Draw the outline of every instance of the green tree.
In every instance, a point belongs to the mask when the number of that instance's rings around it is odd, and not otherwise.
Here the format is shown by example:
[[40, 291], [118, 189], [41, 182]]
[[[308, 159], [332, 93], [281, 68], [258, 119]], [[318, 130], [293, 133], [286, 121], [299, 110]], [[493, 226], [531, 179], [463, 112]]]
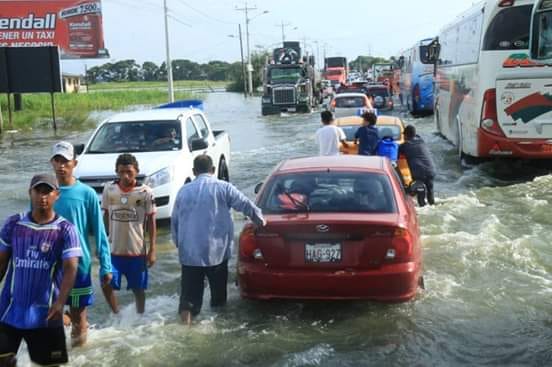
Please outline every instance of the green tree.
[[159, 68], [155, 63], [148, 61], [147, 61], [142, 64], [142, 79], [145, 81], [153, 81], [157, 80], [158, 76]]
[[[267, 58], [270, 57], [270, 53], [266, 50], [262, 50], [258, 52], [254, 52], [251, 56], [251, 61], [253, 68], [252, 83], [253, 81], [253, 90], [255, 90], [262, 85], [262, 80], [264, 69], [266, 62]], [[232, 70], [230, 77], [232, 82], [227, 89], [230, 91], [243, 92], [244, 85], [242, 73], [237, 70], [239, 70], [235, 65], [235, 64], [239, 64], [241, 68], [241, 63], [235, 63]]]
[[349, 68], [352, 70], [356, 70], [364, 72], [370, 70], [371, 70], [373, 64], [383, 63], [387, 63], [391, 62], [387, 59], [382, 57], [368, 56], [363, 56], [361, 55], [349, 63]]

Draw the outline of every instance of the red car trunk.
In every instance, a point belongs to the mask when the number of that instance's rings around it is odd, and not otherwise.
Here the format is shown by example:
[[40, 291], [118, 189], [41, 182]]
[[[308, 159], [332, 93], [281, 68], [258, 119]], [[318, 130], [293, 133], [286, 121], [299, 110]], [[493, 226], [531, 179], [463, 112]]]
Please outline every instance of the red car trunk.
[[[378, 268], [385, 259], [386, 252], [393, 247], [394, 236], [398, 214], [369, 214], [355, 215], [339, 214], [314, 214], [284, 215], [273, 215], [267, 216], [268, 226], [257, 231], [255, 237], [258, 248], [261, 250], [265, 263], [272, 268], [302, 269], [307, 268], [342, 269], [346, 268], [359, 269]], [[318, 246], [320, 251], [326, 252], [317, 256], [312, 253]]]

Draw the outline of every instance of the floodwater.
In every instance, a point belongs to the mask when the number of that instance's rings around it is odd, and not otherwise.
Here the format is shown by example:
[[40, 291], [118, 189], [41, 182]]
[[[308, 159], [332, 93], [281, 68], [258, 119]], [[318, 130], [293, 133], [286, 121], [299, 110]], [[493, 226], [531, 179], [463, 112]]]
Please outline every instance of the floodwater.
[[[412, 302], [390, 305], [361, 302], [257, 302], [241, 300], [232, 275], [227, 308], [220, 310], [210, 310], [207, 291], [202, 313], [191, 328], [181, 326], [176, 315], [180, 272], [175, 247], [170, 243], [167, 227], [161, 227], [158, 261], [151, 271], [146, 314], [140, 317], [135, 314], [132, 295], [125, 290], [119, 293], [123, 308], [120, 315], [112, 316], [100, 294], [90, 313], [89, 344], [85, 347], [71, 351], [71, 366], [366, 366], [399, 365], [434, 366], [469, 365], [552, 365], [552, 247], [549, 242], [552, 237], [552, 178], [546, 169], [509, 161], [485, 163], [469, 168], [460, 166], [452, 146], [434, 133], [431, 117], [415, 120], [405, 116], [406, 123], [414, 123], [429, 145], [439, 169], [436, 185], [438, 206], [419, 209], [424, 254], [425, 290]], [[255, 187], [281, 159], [317, 154], [312, 136], [319, 124], [318, 114], [260, 117], [260, 99], [245, 100], [238, 94], [212, 94], [207, 97], [206, 111], [214, 128], [228, 130], [232, 140], [231, 181], [252, 198]], [[0, 142], [1, 199], [0, 217], [28, 208], [26, 188], [32, 174], [50, 169], [47, 160], [51, 144], [60, 138], [83, 143], [92, 131], [73, 132], [62, 131], [56, 136], [46, 128], [28, 134], [4, 136]], [[24, 347], [21, 351], [21, 366], [30, 364]], [[235, 214], [237, 234], [243, 223], [243, 216]]]

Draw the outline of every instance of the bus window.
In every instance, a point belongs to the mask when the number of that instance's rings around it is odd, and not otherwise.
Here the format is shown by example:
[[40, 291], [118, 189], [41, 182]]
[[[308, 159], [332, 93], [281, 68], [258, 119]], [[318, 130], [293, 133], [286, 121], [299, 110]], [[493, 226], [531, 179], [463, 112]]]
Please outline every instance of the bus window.
[[498, 13], [494, 18], [488, 28], [484, 39], [483, 50], [505, 50], [528, 49], [529, 45], [530, 24], [532, 9], [532, 5], [526, 5], [516, 7], [506, 8]]
[[540, 14], [538, 17], [539, 27], [538, 46], [538, 58], [541, 59], [552, 58], [552, 11], [548, 11], [548, 12]]

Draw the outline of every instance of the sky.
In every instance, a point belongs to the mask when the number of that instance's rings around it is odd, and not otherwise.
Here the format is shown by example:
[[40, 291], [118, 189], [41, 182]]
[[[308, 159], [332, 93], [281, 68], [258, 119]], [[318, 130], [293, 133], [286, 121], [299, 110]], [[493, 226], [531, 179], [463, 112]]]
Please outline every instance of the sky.
[[[280, 46], [282, 39], [282, 22], [286, 40], [306, 41], [308, 52], [323, 58], [324, 50], [327, 56], [345, 56], [351, 61], [359, 55], [368, 55], [390, 57], [411, 46], [418, 40], [435, 36], [440, 29], [473, 4], [473, 0], [314, 0], [249, 0], [246, 6], [257, 9], [249, 11], [250, 52], [261, 48], [270, 49]], [[187, 59], [202, 63], [214, 60], [233, 62], [240, 60], [240, 50], [237, 25], [241, 22], [244, 39], [244, 50], [246, 54], [245, 27], [245, 13], [235, 8], [245, 8], [245, 1], [231, 0], [166, 0], [169, 11], [169, 27], [170, 53], [172, 59]], [[110, 52], [110, 59], [63, 62], [63, 70], [69, 72], [82, 72], [84, 65], [88, 67], [108, 62], [134, 58], [139, 63], [152, 61], [158, 64], [165, 60], [165, 38], [163, 0], [102, 0], [105, 45]]]

